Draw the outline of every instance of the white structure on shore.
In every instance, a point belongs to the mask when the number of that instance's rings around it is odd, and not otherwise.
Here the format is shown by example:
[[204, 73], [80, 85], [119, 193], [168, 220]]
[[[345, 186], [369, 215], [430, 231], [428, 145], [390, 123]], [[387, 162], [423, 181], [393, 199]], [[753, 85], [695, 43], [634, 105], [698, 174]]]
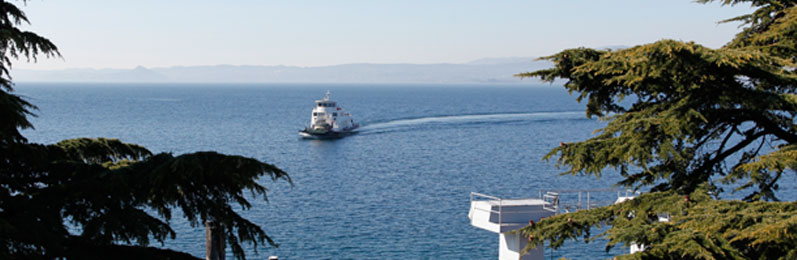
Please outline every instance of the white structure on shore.
[[547, 194], [541, 199], [503, 199], [496, 197], [472, 192], [470, 209], [468, 215], [473, 226], [499, 234], [499, 260], [542, 260], [544, 256], [544, 248], [540, 246], [524, 255], [520, 255], [520, 251], [526, 246], [528, 239], [517, 233], [507, 233], [528, 225], [530, 221], [538, 222], [542, 218], [551, 216], [555, 214], [558, 208], [558, 194], [553, 193]]
[[[593, 199], [593, 194], [610, 193], [616, 192], [612, 189], [591, 189], [587, 190], [557, 190], [544, 192], [540, 191], [539, 199], [504, 199], [479, 193], [471, 192], [469, 218], [472, 226], [473, 226], [499, 234], [499, 260], [544, 260], [544, 248], [541, 246], [521, 256], [520, 252], [527, 245], [528, 239], [519, 233], [508, 233], [520, 229], [528, 225], [530, 221], [538, 222], [543, 218], [562, 213], [567, 213], [580, 210], [588, 210], [592, 208], [613, 204], [618, 204], [634, 199], [640, 192], [627, 190], [623, 197], [618, 190], [616, 200], [605, 200], [597, 201]], [[630, 243], [630, 254], [645, 250], [645, 244]], [[669, 213], [660, 211], [657, 216], [659, 222], [667, 222], [671, 220]], [[572, 204], [565, 203], [559, 204], [563, 197], [565, 202], [572, 200]], [[596, 197], [605, 199], [608, 194]]]

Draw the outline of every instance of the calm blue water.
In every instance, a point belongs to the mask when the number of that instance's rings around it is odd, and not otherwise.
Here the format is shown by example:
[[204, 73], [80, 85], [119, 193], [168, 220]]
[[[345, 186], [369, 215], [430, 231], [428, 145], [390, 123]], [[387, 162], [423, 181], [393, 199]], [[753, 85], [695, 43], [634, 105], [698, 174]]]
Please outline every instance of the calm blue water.
[[[113, 137], [146, 146], [154, 152], [183, 153], [210, 150], [256, 158], [274, 164], [288, 172], [296, 186], [263, 180], [270, 189], [270, 202], [256, 201], [252, 209], [243, 214], [261, 226], [280, 244], [279, 248], [260, 248], [257, 256], [249, 246], [249, 259], [263, 259], [275, 254], [285, 259], [497, 259], [498, 235], [470, 226], [467, 218], [470, 191], [512, 198], [536, 197], [540, 189], [573, 189], [606, 188], [617, 181], [617, 176], [609, 174], [599, 180], [587, 177], [558, 177], [553, 162], [543, 162], [540, 158], [559, 143], [586, 139], [603, 123], [584, 118], [584, 105], [578, 103], [559, 86], [535, 85], [224, 85], [25, 84], [17, 85], [17, 92], [39, 107], [38, 117], [33, 119], [36, 130], [23, 132], [32, 142], [49, 143], [75, 137]], [[363, 125], [360, 133], [340, 140], [328, 141], [300, 140], [296, 132], [308, 123], [314, 100], [322, 98], [326, 90]], [[167, 242], [166, 247], [204, 257], [204, 229], [191, 227], [178, 218], [171, 222], [178, 233], [177, 240]], [[601, 243], [586, 245], [582, 242], [573, 242], [562, 249], [545, 253], [572, 258], [609, 258]]]

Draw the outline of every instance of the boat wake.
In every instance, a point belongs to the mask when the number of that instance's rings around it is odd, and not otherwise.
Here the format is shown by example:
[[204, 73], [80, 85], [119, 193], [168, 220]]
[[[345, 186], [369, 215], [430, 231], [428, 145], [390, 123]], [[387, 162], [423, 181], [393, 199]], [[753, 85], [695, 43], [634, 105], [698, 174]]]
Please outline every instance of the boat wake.
[[432, 128], [438, 126], [444, 126], [467, 125], [471, 126], [489, 124], [502, 124], [535, 121], [574, 120], [587, 120], [584, 115], [584, 111], [563, 111], [559, 112], [543, 112], [521, 113], [505, 113], [483, 114], [457, 115], [450, 115], [427, 117], [399, 119], [382, 122], [368, 123], [361, 127], [359, 131], [361, 135], [374, 134], [389, 132], [406, 131], [416, 129]]

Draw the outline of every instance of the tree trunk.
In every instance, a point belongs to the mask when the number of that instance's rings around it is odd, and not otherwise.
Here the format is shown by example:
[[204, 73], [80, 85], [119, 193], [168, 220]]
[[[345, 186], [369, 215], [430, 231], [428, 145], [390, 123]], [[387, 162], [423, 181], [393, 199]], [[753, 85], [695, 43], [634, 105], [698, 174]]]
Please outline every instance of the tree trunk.
[[225, 260], [225, 248], [224, 229], [223, 225], [215, 221], [208, 221], [205, 223], [206, 229], [206, 260]]

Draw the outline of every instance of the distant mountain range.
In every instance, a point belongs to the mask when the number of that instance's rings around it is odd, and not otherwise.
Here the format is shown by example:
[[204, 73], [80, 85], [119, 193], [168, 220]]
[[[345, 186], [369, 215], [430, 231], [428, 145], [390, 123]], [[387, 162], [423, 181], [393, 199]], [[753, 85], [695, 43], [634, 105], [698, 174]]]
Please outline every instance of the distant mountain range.
[[[74, 69], [52, 70], [13, 70], [11, 74], [16, 82], [146, 82], [161, 83], [178, 82], [237, 83], [505, 83], [522, 82], [514, 74], [548, 68], [553, 65], [547, 61], [538, 61], [532, 57], [512, 57], [510, 58], [488, 58], [460, 64], [350, 64], [314, 67], [280, 66], [243, 66], [227, 65], [205, 66], [183, 66], [160, 68], [146, 68], [141, 66], [131, 69]], [[537, 79], [525, 79], [526, 83]]]

